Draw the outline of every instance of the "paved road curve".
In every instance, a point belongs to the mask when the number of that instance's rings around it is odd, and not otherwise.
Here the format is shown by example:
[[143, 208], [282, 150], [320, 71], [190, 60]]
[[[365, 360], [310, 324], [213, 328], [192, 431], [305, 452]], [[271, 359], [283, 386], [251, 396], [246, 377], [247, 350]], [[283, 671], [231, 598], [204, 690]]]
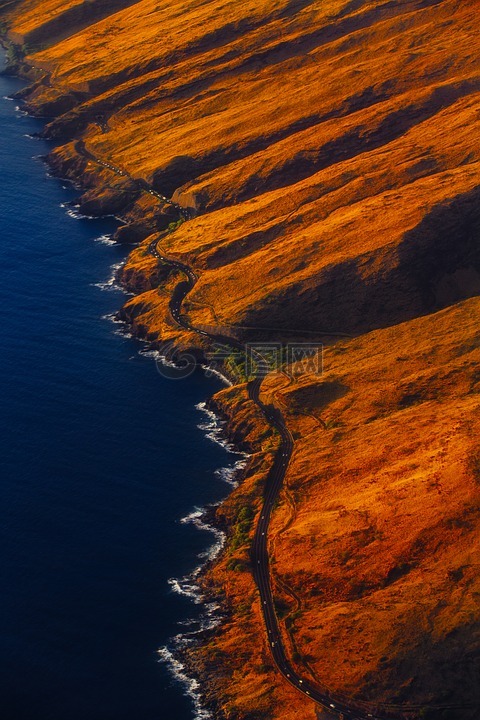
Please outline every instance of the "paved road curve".
[[[339, 700], [300, 677], [290, 664], [286, 656], [276, 614], [270, 580], [268, 548], [268, 530], [273, 508], [278, 497], [294, 447], [294, 440], [281, 413], [276, 407], [266, 405], [259, 399], [262, 381], [269, 371], [268, 363], [259, 353], [255, 353], [257, 376], [248, 386], [249, 396], [261, 410], [269, 425], [277, 431], [280, 437], [280, 446], [268, 475], [264, 491], [264, 500], [261, 514], [256, 527], [251, 550], [251, 556], [254, 578], [259, 590], [262, 610], [272, 656], [278, 669], [288, 682], [310, 699], [349, 720], [365, 720], [369, 718], [379, 718], [379, 714], [375, 714], [368, 708], [352, 707], [355, 703], [347, 704]], [[180, 327], [203, 335], [218, 343], [226, 344], [244, 352], [244, 346], [233, 338], [196, 329], [181, 312], [183, 301], [197, 282], [197, 276], [190, 267], [163, 254], [159, 248], [159, 241], [155, 238], [149, 245], [149, 252], [161, 261], [182, 272], [188, 278], [176, 286], [170, 301], [170, 312], [173, 319]]]
[[[272, 657], [278, 670], [289, 683], [307, 697], [343, 720], [383, 720], [418, 717], [420, 706], [377, 705], [359, 701], [334, 693], [300, 676], [290, 663], [286, 655], [276, 613], [271, 587], [268, 548], [268, 530], [273, 509], [280, 492], [294, 447], [294, 440], [279, 409], [272, 405], [265, 405], [260, 398], [262, 380], [268, 374], [269, 368], [267, 360], [254, 351], [257, 370], [255, 379], [248, 384], [249, 396], [260, 409], [269, 425], [276, 430], [280, 438], [280, 444], [267, 478], [264, 491], [264, 500], [252, 543], [251, 556], [254, 578], [259, 591], [264, 620]], [[150, 254], [184, 274], [186, 279], [178, 283], [173, 292], [169, 306], [172, 318], [180, 327], [207, 337], [216, 342], [244, 352], [244, 345], [232, 337], [195, 328], [181, 312], [184, 299], [196, 284], [198, 278], [194, 271], [183, 263], [162, 253], [157, 238], [150, 243], [149, 250]], [[145, 181], [134, 178], [127, 172], [110, 163], [98, 159], [86, 149], [82, 140], [76, 143], [77, 152], [89, 160], [109, 169], [117, 175], [129, 178], [139, 189], [176, 208], [180, 217], [187, 219], [191, 217], [190, 212], [154, 190]], [[429, 706], [429, 709], [459, 709], [459, 706]]]

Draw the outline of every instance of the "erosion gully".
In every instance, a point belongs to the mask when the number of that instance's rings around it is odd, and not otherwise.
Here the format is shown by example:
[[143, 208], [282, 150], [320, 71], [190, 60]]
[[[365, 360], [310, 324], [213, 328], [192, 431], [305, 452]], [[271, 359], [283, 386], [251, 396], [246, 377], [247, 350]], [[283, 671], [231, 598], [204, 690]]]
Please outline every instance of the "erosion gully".
[[[268, 531], [273, 510], [282, 487], [288, 466], [294, 450], [295, 441], [286, 423], [280, 408], [272, 404], [267, 405], [260, 398], [262, 381], [269, 372], [268, 360], [252, 348], [255, 365], [254, 378], [248, 382], [248, 393], [251, 400], [257, 405], [266, 421], [279, 436], [280, 442], [265, 482], [262, 507], [256, 525], [250, 552], [253, 577], [258, 588], [270, 653], [277, 669], [288, 682], [307, 698], [342, 720], [391, 720], [401, 718], [412, 720], [424, 706], [367, 703], [331, 691], [325, 686], [320, 686], [301, 676], [291, 664], [285, 650], [276, 613], [271, 583], [268, 547]], [[198, 277], [192, 268], [179, 260], [164, 253], [160, 244], [165, 234], [150, 243], [148, 250], [151, 255], [184, 275], [185, 279], [178, 282], [173, 291], [169, 304], [169, 311], [174, 322], [180, 327], [238, 351], [244, 351], [244, 345], [233, 337], [195, 327], [182, 312], [182, 306], [185, 299], [197, 283]], [[102, 160], [89, 151], [82, 140], [78, 140], [75, 147], [79, 155], [119, 176], [129, 179], [142, 192], [150, 194], [160, 202], [172, 206], [183, 220], [193, 219], [191, 211], [159, 193], [143, 179], [135, 178], [125, 170], [107, 161]], [[458, 709], [458, 706], [428, 706], [428, 709]]]

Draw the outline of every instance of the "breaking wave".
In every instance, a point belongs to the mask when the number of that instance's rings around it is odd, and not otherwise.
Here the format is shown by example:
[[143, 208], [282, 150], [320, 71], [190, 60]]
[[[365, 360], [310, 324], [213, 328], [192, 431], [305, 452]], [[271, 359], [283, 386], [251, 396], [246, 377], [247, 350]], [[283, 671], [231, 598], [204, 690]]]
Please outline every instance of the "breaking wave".
[[211, 712], [203, 707], [200, 689], [200, 683], [194, 678], [189, 677], [187, 673], [184, 665], [166, 645], [158, 650], [159, 662], [165, 663], [172, 677], [183, 686], [185, 694], [192, 700], [195, 714], [194, 720], [213, 720], [213, 716]]
[[[199, 581], [199, 577], [207, 564], [215, 560], [220, 554], [225, 544], [225, 533], [208, 522], [206, 518], [207, 509], [195, 507], [189, 514], [179, 521], [183, 524], [192, 524], [200, 531], [213, 534], [213, 542], [208, 549], [197, 556], [200, 562], [191, 573], [181, 578], [170, 578], [169, 583], [172, 591], [189, 598], [197, 605], [202, 605], [202, 612], [198, 618], [184, 620], [180, 623], [186, 631], [172, 638], [168, 645], [158, 649], [159, 661], [165, 663], [172, 677], [183, 686], [185, 694], [194, 702], [195, 720], [213, 720], [213, 714], [203, 705], [200, 682], [189, 675], [189, 671], [182, 660], [186, 649], [191, 646], [202, 632], [213, 629], [220, 623], [222, 618], [221, 609], [217, 602], [205, 601]], [[237, 451], [233, 445], [225, 439], [225, 423], [202, 402], [195, 407], [206, 416], [205, 422], [199, 424], [199, 428], [205, 431], [208, 438], [225, 448], [228, 452], [240, 456], [232, 465], [218, 469], [215, 474], [222, 480], [233, 486], [238, 486], [237, 476], [247, 463], [248, 454]], [[150, 356], [156, 352], [150, 350], [142, 353]]]
[[115, 245], [117, 244], [115, 240], [113, 240], [111, 235], [107, 234], [102, 234], [102, 235], [94, 239], [94, 241], [105, 245]]
[[122, 267], [124, 261], [111, 265], [111, 276], [105, 281], [97, 283], [92, 283], [92, 285], [99, 288], [103, 290], [122, 290], [122, 289], [117, 280], [117, 274], [118, 270]]

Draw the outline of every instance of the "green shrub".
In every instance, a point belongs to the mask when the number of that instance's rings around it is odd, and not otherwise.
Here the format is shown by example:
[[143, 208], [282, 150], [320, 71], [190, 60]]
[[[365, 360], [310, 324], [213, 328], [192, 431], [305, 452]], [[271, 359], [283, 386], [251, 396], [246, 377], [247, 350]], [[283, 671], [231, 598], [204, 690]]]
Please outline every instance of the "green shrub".
[[237, 558], [231, 558], [227, 563], [226, 568], [227, 566], [227, 570], [235, 572], [243, 572], [246, 570], [246, 566], [245, 562]]
[[180, 217], [179, 219], [168, 224], [167, 231], [170, 234], [176, 231], [185, 221], [184, 217]]
[[14, 64], [18, 62], [21, 58], [20, 50], [17, 46], [12, 44], [8, 46], [6, 53], [6, 57], [9, 64]]

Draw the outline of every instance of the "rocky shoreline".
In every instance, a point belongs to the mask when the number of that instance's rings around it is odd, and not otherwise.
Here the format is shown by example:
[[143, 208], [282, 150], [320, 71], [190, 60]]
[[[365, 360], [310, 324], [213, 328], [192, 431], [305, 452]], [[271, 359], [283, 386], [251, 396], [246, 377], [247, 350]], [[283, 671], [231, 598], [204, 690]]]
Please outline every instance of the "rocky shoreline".
[[[221, 624], [233, 620], [233, 610], [226, 601], [222, 586], [212, 578], [212, 570], [218, 562], [228, 554], [234, 526], [230, 521], [231, 506], [235, 507], [235, 490], [220, 504], [202, 509], [201, 522], [224, 535], [225, 539], [220, 555], [206, 561], [194, 571], [192, 578], [198, 586], [198, 597], [208, 613], [200, 621], [208, 626], [178, 636], [173, 648], [174, 655], [163, 659], [171, 666], [174, 677], [183, 685], [194, 703], [197, 718], [226, 718], [223, 705], [226, 676], [224, 672], [206, 659], [203, 650], [215, 637]], [[101, 174], [88, 172], [86, 159], [73, 153], [67, 158], [58, 156], [54, 149], [44, 160], [52, 176], [72, 183], [82, 194], [74, 207], [80, 214], [95, 217], [114, 215], [123, 221], [112, 241], [135, 245], [150, 235], [152, 231], [159, 231], [164, 225], [176, 220], [176, 214], [169, 208], [158, 217], [153, 208], [149, 214], [125, 200], [125, 195], [116, 191], [105, 200], [105, 184]], [[256, 471], [262, 452], [258, 439], [248, 440], [253, 428], [250, 419], [243, 413], [240, 422], [235, 404], [231, 405], [226, 397], [229, 389], [208, 400], [207, 409], [216, 416], [224, 440], [236, 453], [250, 456], [245, 466], [236, 470], [233, 480], [237, 486], [246, 478], [251, 470]], [[131, 293], [140, 293], [150, 289], [167, 280], [170, 273], [169, 269], [160, 265], [158, 270], [150, 275], [126, 270], [124, 266], [116, 271], [116, 280], [122, 288]], [[133, 337], [148, 343], [153, 350], [159, 350], [159, 341], [149, 340], [124, 309], [119, 309], [117, 317], [126, 326]], [[27, 65], [22, 65], [8, 69], [9, 74], [31, 81], [34, 73]], [[198, 362], [208, 367], [208, 359], [195, 347]], [[13, 97], [22, 102], [24, 93], [20, 91]], [[263, 438], [268, 437], [268, 430], [264, 430]], [[26, 111], [31, 112], [33, 108], [26, 106]]]

